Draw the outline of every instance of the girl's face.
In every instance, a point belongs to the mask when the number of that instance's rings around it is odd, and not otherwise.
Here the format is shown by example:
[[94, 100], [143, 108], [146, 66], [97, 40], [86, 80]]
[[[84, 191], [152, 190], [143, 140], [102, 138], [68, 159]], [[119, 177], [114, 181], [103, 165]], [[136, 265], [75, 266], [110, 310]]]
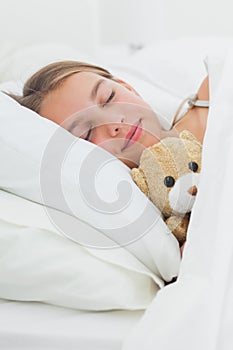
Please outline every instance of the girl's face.
[[66, 79], [62, 85], [57, 89], [49, 93], [44, 99], [40, 110], [40, 114], [60, 125], [69, 131], [74, 135], [89, 141], [107, 150], [121, 160], [127, 165], [131, 167], [138, 165], [141, 153], [147, 147], [159, 141], [161, 132], [161, 126], [150, 106], [128, 85], [121, 81], [117, 82], [103, 77], [95, 73], [87, 72], [81, 72], [72, 75]]

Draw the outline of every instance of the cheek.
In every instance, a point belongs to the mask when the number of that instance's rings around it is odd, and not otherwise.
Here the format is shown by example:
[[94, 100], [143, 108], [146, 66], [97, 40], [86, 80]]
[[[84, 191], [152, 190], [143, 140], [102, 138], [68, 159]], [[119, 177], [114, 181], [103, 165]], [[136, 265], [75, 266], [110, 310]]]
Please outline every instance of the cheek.
[[126, 102], [133, 103], [135, 103], [137, 105], [148, 108], [149, 106], [141, 97], [133, 93], [132, 94], [132, 95], [128, 97]]
[[91, 141], [91, 142], [107, 150], [111, 149], [110, 148], [110, 143], [109, 138], [107, 134], [105, 129], [105, 125], [103, 126], [96, 127], [92, 130]]
[[138, 167], [139, 164], [131, 160], [127, 159], [123, 157], [119, 157], [120, 162], [121, 161], [131, 169], [137, 167]]
[[105, 139], [106, 138], [102, 137], [104, 136], [98, 133], [97, 135], [95, 131], [93, 131], [93, 136], [91, 138], [91, 142], [95, 144], [100, 146], [100, 147], [104, 148], [103, 146]]
[[136, 91], [132, 90], [129, 90], [131, 89], [124, 86], [120, 86], [120, 88], [116, 90], [117, 94], [116, 92], [117, 99], [116, 97], [116, 102], [123, 102], [134, 103], [143, 104], [147, 105], [147, 104], [143, 99]]

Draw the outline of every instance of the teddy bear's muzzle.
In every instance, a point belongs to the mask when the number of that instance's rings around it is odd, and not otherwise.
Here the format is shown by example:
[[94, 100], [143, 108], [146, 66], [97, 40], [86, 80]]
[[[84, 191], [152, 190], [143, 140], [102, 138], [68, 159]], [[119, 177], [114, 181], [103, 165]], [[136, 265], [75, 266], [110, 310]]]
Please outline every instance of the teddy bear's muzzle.
[[190, 188], [189, 187], [188, 193], [193, 196], [196, 196], [198, 190], [196, 186], [195, 185], [193, 186]]

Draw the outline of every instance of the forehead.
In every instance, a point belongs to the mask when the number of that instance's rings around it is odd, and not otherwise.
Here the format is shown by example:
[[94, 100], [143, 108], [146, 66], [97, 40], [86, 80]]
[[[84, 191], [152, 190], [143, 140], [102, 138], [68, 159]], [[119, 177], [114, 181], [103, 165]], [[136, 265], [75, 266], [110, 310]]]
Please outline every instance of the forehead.
[[40, 111], [40, 115], [57, 123], [60, 124], [67, 118], [75, 113], [93, 105], [93, 102], [91, 98], [91, 93], [93, 89], [97, 82], [101, 79], [107, 79], [95, 73], [89, 72], [81, 72], [70, 75], [72, 76], [66, 78], [60, 87], [55, 90], [50, 92], [44, 99], [42, 103]]

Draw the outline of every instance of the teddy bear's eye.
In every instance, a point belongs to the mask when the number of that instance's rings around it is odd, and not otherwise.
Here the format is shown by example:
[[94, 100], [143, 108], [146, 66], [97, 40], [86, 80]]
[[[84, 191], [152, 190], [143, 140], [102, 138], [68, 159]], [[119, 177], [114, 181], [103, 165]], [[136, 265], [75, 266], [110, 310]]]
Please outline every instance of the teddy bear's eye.
[[189, 165], [189, 169], [194, 172], [197, 172], [198, 168], [198, 164], [195, 162], [190, 162]]
[[175, 182], [174, 178], [171, 176], [166, 176], [164, 179], [164, 183], [166, 187], [170, 187], [169, 188], [174, 186]]

